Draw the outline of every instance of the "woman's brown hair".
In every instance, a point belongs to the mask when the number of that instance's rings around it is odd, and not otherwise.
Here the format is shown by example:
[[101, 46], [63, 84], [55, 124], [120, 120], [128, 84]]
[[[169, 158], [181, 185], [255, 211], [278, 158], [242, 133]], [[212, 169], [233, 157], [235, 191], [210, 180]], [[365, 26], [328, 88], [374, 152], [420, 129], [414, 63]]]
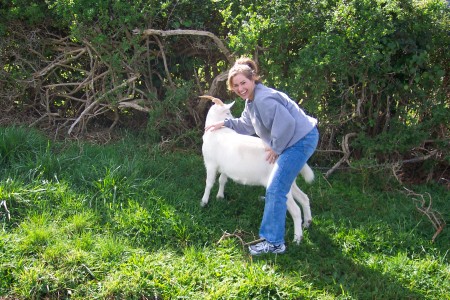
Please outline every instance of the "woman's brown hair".
[[227, 83], [228, 85], [228, 89], [232, 91], [232, 80], [235, 76], [239, 74], [243, 74], [244, 76], [250, 80], [255, 80], [256, 83], [260, 83], [260, 77], [258, 73], [258, 67], [255, 61], [247, 57], [243, 57], [238, 59], [230, 70], [229, 70]]

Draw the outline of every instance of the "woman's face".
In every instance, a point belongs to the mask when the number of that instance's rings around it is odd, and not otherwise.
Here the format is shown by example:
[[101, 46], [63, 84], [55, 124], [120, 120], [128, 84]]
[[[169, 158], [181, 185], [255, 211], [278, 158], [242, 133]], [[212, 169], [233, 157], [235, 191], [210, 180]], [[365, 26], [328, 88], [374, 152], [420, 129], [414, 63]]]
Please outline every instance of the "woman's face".
[[245, 75], [241, 74], [236, 74], [232, 79], [232, 88], [233, 92], [234, 92], [243, 99], [246, 100], [246, 99], [253, 100], [254, 94], [255, 85], [255, 81], [247, 78]]

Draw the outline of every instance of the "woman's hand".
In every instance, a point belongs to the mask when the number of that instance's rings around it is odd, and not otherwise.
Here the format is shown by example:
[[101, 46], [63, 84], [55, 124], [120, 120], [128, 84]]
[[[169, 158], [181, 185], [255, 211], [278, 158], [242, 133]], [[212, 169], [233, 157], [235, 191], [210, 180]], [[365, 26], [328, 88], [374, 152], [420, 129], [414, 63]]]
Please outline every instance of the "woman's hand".
[[209, 125], [205, 127], [205, 132], [210, 131], [214, 131], [223, 127], [224, 127], [224, 122], [222, 121], [220, 122], [215, 124]]
[[267, 161], [271, 164], [275, 163], [276, 159], [277, 161], [278, 155], [278, 154], [273, 151], [270, 147], [266, 147], [265, 150], [267, 154], [266, 158], [266, 162]]

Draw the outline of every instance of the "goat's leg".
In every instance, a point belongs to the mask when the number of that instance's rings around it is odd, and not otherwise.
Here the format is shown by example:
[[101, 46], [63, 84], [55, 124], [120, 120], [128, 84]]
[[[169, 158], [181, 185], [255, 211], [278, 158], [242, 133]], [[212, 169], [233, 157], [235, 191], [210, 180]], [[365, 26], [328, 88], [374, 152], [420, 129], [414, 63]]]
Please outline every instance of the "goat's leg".
[[218, 192], [216, 197], [219, 198], [224, 198], [224, 192], [225, 184], [227, 183], [228, 177], [223, 173], [222, 172], [219, 178], [219, 187]]
[[207, 166], [206, 169], [206, 179], [205, 190], [201, 201], [201, 205], [202, 207], [206, 206], [209, 200], [210, 192], [214, 184], [216, 177], [217, 171], [217, 167], [215, 166]]
[[300, 243], [303, 237], [302, 226], [302, 218], [301, 211], [299, 207], [294, 200], [291, 191], [287, 196], [287, 208], [293, 220], [294, 224], [294, 241], [298, 244]]
[[291, 187], [291, 191], [294, 198], [301, 206], [302, 207], [304, 223], [303, 222], [303, 227], [305, 228], [309, 227], [312, 222], [312, 216], [310, 206], [310, 201], [307, 195], [303, 192], [300, 189], [297, 185], [295, 181], [294, 181]]

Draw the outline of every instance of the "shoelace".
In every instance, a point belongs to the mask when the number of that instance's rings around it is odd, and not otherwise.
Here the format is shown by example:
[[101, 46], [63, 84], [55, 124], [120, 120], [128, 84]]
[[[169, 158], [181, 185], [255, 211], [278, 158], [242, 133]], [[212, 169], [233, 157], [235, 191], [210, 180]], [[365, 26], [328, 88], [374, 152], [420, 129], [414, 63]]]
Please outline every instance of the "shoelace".
[[256, 250], [258, 251], [269, 252], [271, 246], [275, 249], [279, 248], [278, 247], [274, 245], [272, 245], [269, 243], [265, 241], [260, 243], [256, 245], [255, 246]]

